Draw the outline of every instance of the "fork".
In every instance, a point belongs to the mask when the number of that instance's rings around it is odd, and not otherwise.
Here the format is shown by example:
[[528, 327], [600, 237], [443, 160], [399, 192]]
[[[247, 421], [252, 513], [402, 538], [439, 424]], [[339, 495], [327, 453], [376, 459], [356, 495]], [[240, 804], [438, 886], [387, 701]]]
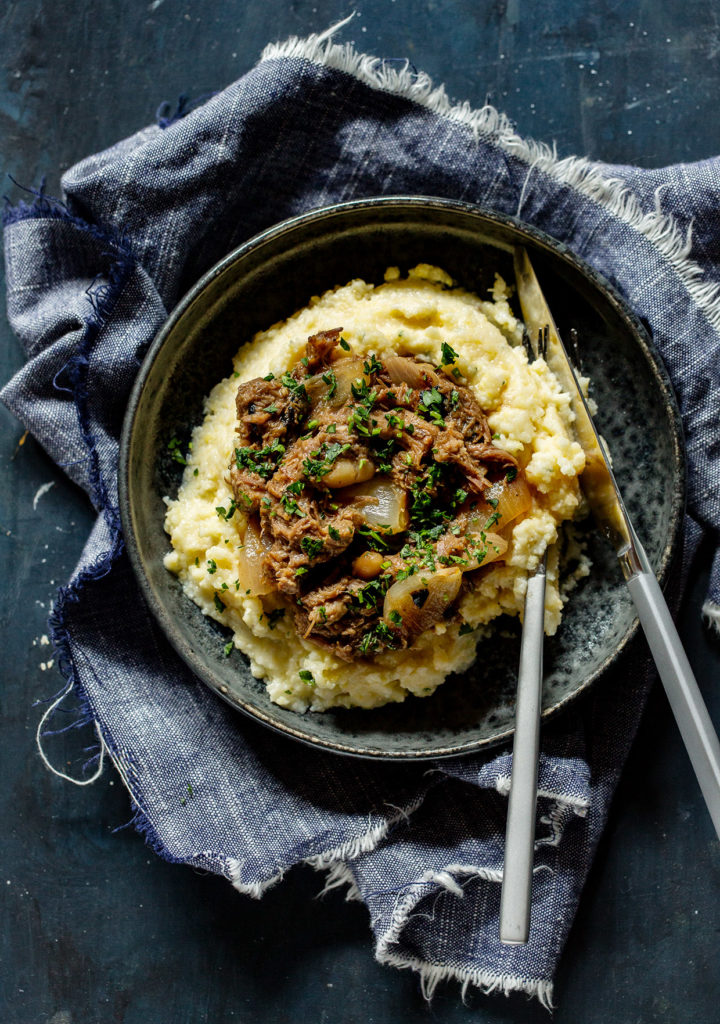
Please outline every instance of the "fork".
[[[510, 789], [508, 807], [503, 877], [501, 895], [499, 935], [501, 943], [513, 945], [527, 944], [529, 936], [536, 811], [540, 721], [542, 700], [544, 623], [544, 610], [547, 552], [535, 573], [528, 578], [524, 609], [517, 692]], [[539, 335], [534, 345], [525, 333], [524, 339], [530, 360], [546, 354], [548, 331], [547, 326]]]

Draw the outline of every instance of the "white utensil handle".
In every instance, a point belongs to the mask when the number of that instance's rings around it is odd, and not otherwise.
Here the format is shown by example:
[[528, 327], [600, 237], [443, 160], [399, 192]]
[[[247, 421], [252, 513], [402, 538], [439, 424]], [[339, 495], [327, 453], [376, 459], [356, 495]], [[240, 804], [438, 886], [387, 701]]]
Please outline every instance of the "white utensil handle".
[[655, 574], [639, 572], [626, 580], [672, 710], [684, 742], [717, 833], [720, 839], [720, 743]]
[[529, 579], [525, 603], [518, 681], [510, 793], [509, 798], [500, 915], [500, 941], [509, 944], [525, 944], [529, 938], [531, 895], [536, 815], [539, 737], [542, 696], [544, 626], [545, 564]]

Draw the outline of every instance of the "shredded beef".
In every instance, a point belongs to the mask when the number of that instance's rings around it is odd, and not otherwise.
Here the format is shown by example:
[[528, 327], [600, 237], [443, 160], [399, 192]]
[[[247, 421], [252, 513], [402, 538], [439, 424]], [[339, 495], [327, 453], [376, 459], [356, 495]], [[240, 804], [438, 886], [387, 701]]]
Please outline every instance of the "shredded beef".
[[[414, 357], [361, 358], [343, 352], [342, 328], [332, 328], [309, 337], [304, 358], [279, 379], [269, 375], [239, 385], [236, 402], [238, 421], [236, 446], [228, 477], [237, 510], [256, 519], [266, 551], [263, 557], [264, 573], [292, 611], [296, 632], [347, 660], [371, 656], [384, 649], [396, 649], [414, 641], [413, 628], [392, 608], [386, 613], [385, 596], [394, 583], [417, 575], [419, 588], [442, 566], [463, 564], [463, 592], [483, 570], [462, 555], [472, 544], [469, 523], [487, 523], [488, 529], [501, 530], [488, 488], [520, 473], [514, 458], [494, 444], [485, 413], [454, 366], [435, 367]], [[381, 492], [393, 496], [389, 506], [379, 506]], [[425, 589], [411, 597], [420, 608]], [[450, 606], [438, 614], [453, 616], [456, 610]], [[378, 515], [387, 515], [393, 522], [378, 521]]]

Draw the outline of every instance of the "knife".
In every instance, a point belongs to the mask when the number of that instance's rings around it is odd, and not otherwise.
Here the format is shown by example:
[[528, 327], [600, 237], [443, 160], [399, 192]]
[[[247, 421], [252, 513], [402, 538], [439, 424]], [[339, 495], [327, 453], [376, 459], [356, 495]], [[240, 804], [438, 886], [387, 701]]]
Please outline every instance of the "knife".
[[720, 743], [656, 577], [629, 517], [581, 388], [557, 330], [526, 250], [518, 246], [514, 254], [517, 289], [524, 320], [532, 340], [547, 326], [547, 364], [571, 399], [576, 436], [585, 453], [586, 465], [581, 477], [582, 487], [598, 526], [615, 550], [642, 627], [717, 833], [720, 839]]

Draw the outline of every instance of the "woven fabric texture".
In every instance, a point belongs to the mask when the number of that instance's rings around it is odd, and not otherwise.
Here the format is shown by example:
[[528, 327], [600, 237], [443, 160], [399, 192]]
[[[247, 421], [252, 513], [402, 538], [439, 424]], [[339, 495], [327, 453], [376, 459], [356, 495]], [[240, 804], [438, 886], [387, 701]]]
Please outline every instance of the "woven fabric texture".
[[[248, 237], [286, 217], [338, 201], [382, 194], [423, 194], [464, 200], [520, 217], [562, 241], [608, 278], [649, 326], [675, 384], [684, 419], [690, 465], [687, 553], [704, 533], [720, 528], [720, 435], [716, 428], [720, 367], [719, 161], [652, 171], [556, 160], [548, 149], [519, 138], [498, 112], [454, 107], [420, 75], [397, 71], [321, 39], [271, 48], [251, 72], [182, 117], [163, 121], [74, 166], [64, 175], [62, 203], [41, 197], [5, 210], [5, 242], [9, 319], [28, 356], [25, 366], [3, 389], [3, 400], [93, 502], [98, 516], [72, 580], [59, 592], [52, 625], [58, 660], [130, 791], [138, 826], [162, 857], [223, 874], [242, 892], [256, 896], [300, 861], [329, 869], [329, 884], [343, 883], [368, 906], [378, 959], [418, 970], [428, 992], [445, 976], [489, 990], [524, 990], [549, 1003], [556, 966], [653, 676], [638, 650], [630, 649], [606, 684], [544, 731], [540, 776], [540, 820], [531, 942], [525, 947], [502, 947], [497, 936], [509, 752], [422, 767], [369, 764], [299, 747], [239, 717], [211, 694], [180, 661], [145, 609], [125, 555], [117, 505], [118, 440], [127, 397], [146, 348], [174, 304], [202, 273]], [[720, 595], [720, 560], [716, 557], [707, 609], [716, 611]]]

